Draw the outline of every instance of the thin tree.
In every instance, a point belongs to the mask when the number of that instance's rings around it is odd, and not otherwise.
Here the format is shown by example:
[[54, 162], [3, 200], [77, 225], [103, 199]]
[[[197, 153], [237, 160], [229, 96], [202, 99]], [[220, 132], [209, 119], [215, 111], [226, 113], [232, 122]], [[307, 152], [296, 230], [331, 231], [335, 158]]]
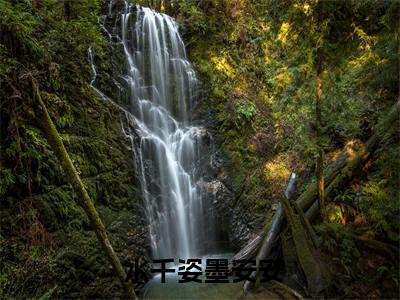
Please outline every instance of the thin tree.
[[321, 110], [322, 104], [322, 75], [323, 71], [322, 64], [322, 47], [323, 39], [322, 18], [323, 20], [322, 12], [322, 3], [318, 0], [316, 7], [316, 25], [318, 29], [316, 36], [316, 53], [315, 57], [316, 73], [316, 103], [315, 107], [316, 133], [317, 156], [316, 165], [317, 189], [321, 216], [325, 220], [326, 214], [325, 208], [324, 181], [323, 171], [324, 159], [324, 154], [322, 138], [322, 114]]
[[113, 268], [115, 273], [119, 279], [129, 299], [133, 300], [137, 300], [133, 287], [129, 281], [126, 281], [127, 276], [119, 259], [114, 250], [108, 237], [106, 229], [86, 189], [67, 152], [63, 142], [52, 120], [51, 119], [46, 106], [41, 97], [38, 86], [32, 78], [33, 97], [37, 104], [39, 113], [41, 126], [47, 140], [59, 161], [65, 173], [67, 179], [73, 188], [78, 197], [78, 202], [85, 212], [96, 235], [101, 246]]
[[324, 154], [322, 139], [322, 115], [321, 111], [322, 101], [322, 58], [321, 49], [317, 47], [316, 56], [316, 99], [315, 114], [316, 120], [316, 138], [318, 153], [316, 164], [316, 170], [317, 184], [318, 196], [320, 208], [321, 216], [325, 219], [326, 215], [325, 211], [324, 178], [323, 174]]

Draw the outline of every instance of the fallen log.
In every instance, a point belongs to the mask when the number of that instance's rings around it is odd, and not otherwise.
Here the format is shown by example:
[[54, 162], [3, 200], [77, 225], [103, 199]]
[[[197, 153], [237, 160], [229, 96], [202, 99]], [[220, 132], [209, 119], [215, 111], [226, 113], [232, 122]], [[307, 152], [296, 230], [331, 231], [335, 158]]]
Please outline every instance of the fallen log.
[[[283, 217], [282, 211], [278, 209], [273, 218], [273, 221], [266, 224], [261, 232], [257, 236], [248, 243], [235, 255], [233, 259], [249, 259], [256, 256], [266, 236], [271, 229], [272, 224], [283, 221], [281, 220], [276, 220]], [[348, 144], [344, 149], [338, 157], [328, 168], [326, 172], [325, 182], [329, 183], [333, 180], [343, 167], [348, 159], [353, 155], [354, 151], [354, 144]], [[311, 183], [306, 190], [307, 195], [302, 195], [303, 199], [308, 199], [308, 197], [314, 197], [315, 201], [317, 194], [317, 188], [314, 189], [315, 184]], [[316, 217], [318, 213], [319, 207], [318, 202], [315, 202], [310, 208], [310, 212], [304, 213], [308, 219], [312, 214], [312, 217]], [[326, 189], [325, 194], [328, 195], [330, 190]]]
[[115, 272], [130, 299], [136, 300], [136, 296], [133, 287], [130, 282], [126, 282], [126, 274], [114, 250], [108, 237], [106, 229], [87, 191], [66, 150], [62, 140], [48, 112], [47, 108], [40, 95], [39, 89], [32, 78], [33, 98], [39, 104], [40, 114], [40, 125], [41, 125], [46, 138], [52, 148], [66, 175], [66, 178], [72, 186], [78, 196], [80, 206], [82, 207], [89, 219], [91, 225], [97, 237]]
[[302, 220], [303, 216], [303, 211], [299, 208], [302, 214], [296, 214], [289, 200], [284, 198], [281, 202], [286, 220], [292, 236], [294, 244], [296, 260], [303, 271], [306, 278], [308, 293], [313, 297], [315, 297], [329, 285], [329, 274], [326, 272], [322, 262], [317, 255], [317, 249], [310, 235], [310, 229], [306, 223]]
[[294, 296], [295, 299], [304, 300], [304, 297], [296, 291], [288, 286], [280, 282], [273, 280], [271, 280], [271, 284], [272, 283], [278, 286], [284, 290], [290, 295], [290, 294]]
[[[268, 232], [263, 240], [261, 247], [256, 258], [257, 262], [266, 258], [271, 252], [271, 251], [280, 231], [284, 219], [283, 216], [283, 211], [281, 206], [277, 211], [272, 223], [268, 231]], [[254, 284], [251, 280], [246, 280], [243, 286], [243, 292], [246, 294], [253, 288]], [[252, 272], [249, 279], [255, 280], [258, 276], [258, 272]]]
[[398, 248], [390, 244], [383, 242], [367, 238], [363, 236], [358, 235], [350, 231], [345, 229], [341, 229], [340, 232], [330, 225], [328, 223], [325, 227], [325, 231], [331, 236], [336, 239], [338, 234], [361, 243], [366, 247], [373, 250], [383, 254], [387, 256], [397, 265], [399, 265], [399, 257]]
[[[327, 195], [344, 182], [353, 176], [356, 171], [360, 169], [363, 164], [368, 160], [389, 128], [393, 125], [399, 117], [400, 107], [400, 98], [393, 106], [387, 116], [379, 122], [376, 127], [375, 132], [367, 142], [363, 145], [361, 147], [356, 154], [349, 158], [347, 164], [341, 169], [330, 175], [335, 175], [330, 181], [325, 191], [326, 195]], [[306, 211], [305, 215], [310, 220], [314, 219], [318, 215], [319, 207], [318, 203], [312, 200], [312, 189], [308, 188], [306, 191], [308, 196], [302, 194], [296, 202], [298, 203], [299, 207]], [[316, 197], [316, 189], [313, 196]]]
[[293, 205], [299, 217], [303, 227], [305, 228], [309, 237], [311, 241], [313, 246], [316, 247], [318, 246], [318, 242], [316, 234], [310, 223], [309, 219], [308, 219], [303, 211], [296, 202], [293, 202]]
[[[325, 192], [326, 196], [335, 188], [339, 186], [343, 181], [353, 176], [354, 172], [367, 160], [387, 131], [399, 117], [400, 105], [400, 98], [393, 106], [388, 114], [380, 121], [376, 127], [375, 132], [371, 137], [356, 153], [350, 148], [346, 147], [340, 156], [328, 167], [324, 173], [325, 181], [327, 188]], [[263, 259], [269, 255], [273, 245], [277, 238], [283, 221], [283, 212], [281, 206], [276, 213], [270, 226], [265, 227], [263, 243], [258, 242], [252, 244], [252, 251], [242, 252], [247, 254], [254, 253], [256, 248], [261, 246], [256, 259]], [[305, 216], [310, 220], [319, 214], [319, 205], [317, 200], [317, 187], [315, 183], [311, 183], [295, 202], [302, 211], [306, 211]], [[246, 281], [243, 288], [245, 294], [254, 286], [250, 281]], [[250, 278], [257, 278], [257, 273], [253, 272]], [[241, 255], [245, 258], [250, 258], [249, 256]]]
[[[277, 238], [281, 228], [283, 221], [283, 210], [280, 206], [268, 231], [268, 233], [265, 237], [263, 241], [259, 252], [256, 258], [257, 263], [258, 262], [265, 259], [271, 252], [273, 245]], [[288, 186], [285, 192], [285, 196], [290, 197], [293, 193], [294, 187], [294, 183], [296, 179], [296, 174], [293, 172], [289, 181]], [[255, 285], [251, 280], [246, 280], [243, 286], [243, 290], [245, 294]], [[258, 271], [251, 272], [250, 279], [255, 280], [258, 276]]]
[[[369, 139], [356, 153], [351, 155], [343, 161], [342, 158], [324, 173], [327, 188], [326, 191], [326, 195], [339, 185], [343, 180], [351, 177], [356, 169], [365, 161], [367, 160], [387, 131], [399, 117], [400, 107], [400, 98], [393, 106], [390, 111], [378, 124], [373, 135]], [[316, 184], [310, 184], [306, 190], [296, 201], [300, 207], [304, 211], [312, 206], [317, 195], [317, 189]]]
[[239, 260], [248, 259], [249, 257], [253, 257], [256, 255], [260, 245], [265, 235], [262, 233], [266, 232], [263, 229], [263, 231], [259, 233], [256, 237], [251, 240], [232, 258], [232, 262], [234, 260]]

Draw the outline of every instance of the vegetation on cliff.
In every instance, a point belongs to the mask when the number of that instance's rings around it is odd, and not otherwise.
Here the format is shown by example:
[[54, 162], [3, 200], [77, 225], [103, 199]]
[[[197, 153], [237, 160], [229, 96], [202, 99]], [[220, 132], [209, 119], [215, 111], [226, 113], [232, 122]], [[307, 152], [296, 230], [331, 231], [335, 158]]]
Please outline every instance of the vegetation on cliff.
[[[316, 162], [322, 151], [326, 166], [336, 159], [342, 148], [365, 143], [374, 131], [377, 123], [387, 114], [399, 97], [399, 3], [395, 1], [275, 1], [241, 0], [237, 1], [185, 1], [179, 7], [177, 15], [187, 38], [190, 57], [202, 77], [205, 93], [201, 106], [205, 116], [214, 120], [215, 136], [231, 163], [232, 189], [239, 191], [237, 205], [243, 207], [253, 231], [259, 230], [281, 198], [291, 171], [299, 174], [297, 193], [301, 193], [308, 183], [316, 181]], [[334, 284], [338, 288], [334, 295], [362, 297], [368, 295], [391, 297], [396, 296], [399, 280], [396, 263], [386, 259], [384, 253], [372, 252], [363, 244], [344, 233], [353, 231], [358, 236], [388, 243], [397, 248], [399, 241], [399, 150], [399, 122], [398, 117], [384, 135], [376, 150], [356, 177], [337, 188], [326, 200], [326, 223], [317, 227], [324, 240], [323, 249], [330, 257], [337, 275]], [[321, 117], [318, 124], [315, 116], [317, 93], [318, 62], [321, 69], [319, 76], [322, 84]], [[334, 228], [335, 235], [327, 235], [325, 226]]]
[[0, 88], [1, 108], [0, 211], [1, 219], [0, 252], [1, 259], [0, 298], [14, 297], [18, 298], [39, 297], [51, 290], [53, 296], [76, 297], [110, 297], [122, 294], [123, 290], [115, 279], [107, 261], [73, 190], [69, 184], [41, 128], [38, 103], [34, 101], [30, 78], [34, 78], [38, 85], [51, 117], [55, 122], [70, 156], [111, 235], [111, 240], [126, 269], [134, 256], [146, 254], [146, 229], [137, 209], [137, 195], [132, 155], [121, 131], [120, 122], [120, 112], [108, 103], [100, 99], [89, 85], [93, 73], [86, 57], [89, 46], [96, 52], [97, 58], [105, 66], [110, 63], [104, 56], [106, 40], [98, 23], [101, 7], [106, 9], [107, 3], [95, 1], [0, 1]]

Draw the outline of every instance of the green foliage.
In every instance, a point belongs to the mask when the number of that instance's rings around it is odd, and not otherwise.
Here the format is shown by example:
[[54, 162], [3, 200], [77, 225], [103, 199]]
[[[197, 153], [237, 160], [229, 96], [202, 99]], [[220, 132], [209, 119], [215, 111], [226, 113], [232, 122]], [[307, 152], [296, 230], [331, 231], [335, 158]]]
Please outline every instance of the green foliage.
[[[80, 236], [83, 244], [90, 242], [85, 249], [93, 249], [98, 260], [105, 259], [94, 235], [88, 236], [89, 227], [87, 218], [80, 206], [75, 194], [65, 180], [60, 166], [42, 133], [41, 126], [36, 117], [38, 112], [36, 104], [32, 102], [31, 75], [39, 85], [42, 97], [49, 109], [50, 114], [62, 136], [68, 151], [78, 166], [90, 194], [98, 205], [105, 205], [117, 216], [124, 210], [131, 210], [137, 197], [134, 185], [134, 174], [131, 152], [126, 148], [120, 127], [120, 115], [115, 109], [97, 98], [90, 86], [91, 71], [87, 59], [87, 48], [92, 47], [100, 64], [106, 54], [105, 40], [98, 22], [100, 1], [16, 1], [0, 0], [0, 97], [1, 101], [0, 186], [0, 270], [0, 298], [65, 297], [72, 289], [65, 285], [62, 275], [68, 272], [59, 255], [67, 246], [72, 236]], [[81, 274], [85, 284], [96, 274], [99, 264], [88, 274], [83, 268], [87, 267], [72, 260], [73, 271], [69, 274], [68, 281], [72, 287]], [[106, 270], [103, 275], [112, 278], [108, 265], [104, 263]], [[82, 292], [77, 288], [75, 296]]]
[[397, 244], [399, 240], [400, 226], [397, 217], [400, 212], [398, 200], [399, 177], [398, 170], [400, 163], [400, 157], [397, 143], [393, 144], [393, 139], [397, 135], [398, 129], [394, 126], [391, 130], [387, 132], [380, 147], [377, 151], [379, 157], [374, 161], [369, 170], [367, 178], [361, 183], [343, 191], [338, 191], [336, 196], [333, 202], [344, 204], [350, 220], [357, 218], [357, 216], [362, 216], [366, 222], [365, 226], [369, 226], [370, 237], [380, 239], [393, 244]]
[[38, 299], [41, 300], [47, 300], [51, 299], [51, 297], [54, 293], [58, 286], [56, 285], [48, 291], [42, 296]]
[[21, 51], [18, 55], [25, 54], [31, 55], [35, 60], [39, 60], [43, 59], [44, 53], [43, 47], [35, 37], [34, 32], [40, 28], [40, 21], [32, 12], [32, 8], [29, 2], [21, 1], [13, 5], [8, 1], [2, 0], [0, 3], [0, 28], [5, 31], [10, 33], [13, 32], [16, 38], [11, 44], [5, 46], [9, 48], [10, 54], [16, 54], [15, 51]]
[[257, 111], [256, 107], [253, 103], [250, 103], [246, 104], [241, 104], [237, 109], [237, 121], [236, 123], [238, 127], [240, 127], [246, 124], [251, 123], [254, 119], [256, 115]]
[[[189, 33], [189, 56], [202, 77], [205, 91], [202, 108], [215, 118], [216, 141], [229, 157], [233, 188], [244, 191], [237, 202], [249, 210], [255, 218], [258, 213], [269, 214], [270, 202], [276, 201], [281, 195], [291, 170], [296, 171], [305, 182], [312, 182], [317, 152], [322, 147], [328, 160], [350, 141], [357, 140], [366, 141], [373, 130], [373, 126], [394, 102], [398, 92], [398, 65], [399, 22], [397, 16], [400, 7], [396, 1], [268, 1], [225, 1], [205, 7], [198, 6], [194, 15], [206, 14], [209, 19], [206, 37], [187, 22], [185, 28]], [[399, 231], [398, 176], [398, 130], [385, 136], [385, 141], [376, 152], [372, 169], [366, 169], [367, 177], [350, 188], [345, 186], [333, 194], [333, 213], [340, 212], [335, 221], [351, 224], [362, 218], [366, 236], [394, 244], [398, 242]], [[365, 280], [355, 273], [361, 272], [353, 262], [361, 258], [361, 250], [349, 237], [338, 240], [327, 239], [328, 247], [341, 269], [340, 290], [348, 285], [346, 297], [356, 296], [350, 281]], [[323, 64], [322, 85], [322, 138], [317, 142], [315, 120], [316, 46], [322, 49]], [[190, 18], [190, 8], [184, 7], [181, 19]], [[390, 277], [388, 270], [382, 266], [382, 273]], [[215, 15], [219, 16], [216, 26], [214, 21]], [[210, 7], [219, 8], [218, 14]]]
[[356, 260], [354, 259], [360, 256], [360, 255], [353, 240], [347, 238], [343, 238], [340, 244], [339, 251], [339, 261], [343, 269], [345, 270], [346, 274], [345, 276], [350, 276], [353, 272], [354, 268], [353, 267], [353, 262]]
[[1, 173], [2, 181], [1, 179], [0, 186], [0, 195], [4, 194], [7, 190], [15, 184], [16, 179], [11, 169], [7, 168], [2, 168]]
[[5, 46], [1, 44], [0, 45], [0, 75], [9, 73], [15, 66], [16, 62], [16, 59], [7, 56], [7, 51]]
[[185, 24], [190, 24], [190, 28], [191, 34], [205, 35], [208, 31], [210, 24], [207, 18], [207, 14], [198, 8], [195, 1], [183, 1], [180, 3], [179, 10], [181, 15], [184, 21], [184, 25], [186, 28]]
[[355, 199], [355, 203], [358, 208], [369, 216], [374, 224], [376, 230], [381, 231], [386, 234], [390, 241], [397, 244], [399, 240], [399, 225], [396, 221], [396, 216], [400, 213], [400, 209], [397, 201], [398, 199], [398, 191], [393, 190], [392, 187], [388, 186], [386, 180], [379, 180], [373, 179], [366, 182], [361, 188], [361, 195]]
[[[215, 139], [228, 158], [233, 190], [242, 192], [238, 203], [258, 221], [251, 225], [258, 229], [271, 211], [271, 203], [280, 198], [291, 170], [300, 173], [305, 182], [313, 180], [309, 170], [313, 170], [318, 149], [315, 137], [315, 46], [323, 48], [323, 91], [322, 95], [323, 137], [318, 146], [322, 146], [328, 156], [353, 139], [365, 141], [379, 118], [393, 102], [398, 92], [398, 1], [276, 1], [270, 0], [208, 1], [186, 0], [173, 7], [187, 43], [190, 58], [200, 75], [204, 86], [204, 96], [200, 104], [202, 113], [214, 121]], [[106, 1], [16, 1], [0, 0], [0, 58], [1, 138], [0, 179], [1, 253], [0, 297], [39, 297], [52, 292], [56, 297], [79, 296], [83, 285], [90, 287], [94, 274], [108, 275], [109, 270], [98, 262], [104, 259], [97, 251], [94, 236], [86, 231], [88, 224], [71, 188], [65, 183], [61, 169], [35, 121], [35, 109], [30, 100], [29, 73], [37, 80], [42, 90], [42, 95], [72, 157], [97, 205], [107, 206], [106, 219], [115, 217], [113, 212], [132, 207], [136, 195], [132, 185], [134, 174], [125, 161], [130, 156], [122, 144], [118, 113], [98, 101], [88, 85], [91, 72], [86, 59], [87, 49], [92, 47], [101, 66], [110, 69], [105, 39], [98, 24], [99, 12], [107, 7]], [[333, 202], [347, 209], [349, 225], [359, 215], [365, 217], [368, 235], [393, 244], [399, 242], [398, 171], [399, 167], [398, 132], [393, 129], [380, 145], [368, 174], [359, 184], [337, 192]], [[326, 247], [341, 269], [340, 283], [358, 280], [353, 267], [361, 252], [352, 239], [341, 237], [338, 241], [326, 238]], [[37, 226], [63, 238], [67, 233], [76, 237], [76, 245], [59, 246], [59, 242], [49, 245], [32, 246], [32, 239], [24, 237]], [[397, 280], [393, 266], [384, 263], [377, 269], [380, 276]], [[104, 78], [99, 78], [103, 90], [112, 93], [113, 89]], [[92, 271], [84, 270], [88, 256], [97, 265]], [[351, 285], [346, 291], [348, 297], [354, 296]], [[43, 250], [53, 247], [58, 255]], [[75, 282], [81, 282], [82, 286], [73, 289]]]

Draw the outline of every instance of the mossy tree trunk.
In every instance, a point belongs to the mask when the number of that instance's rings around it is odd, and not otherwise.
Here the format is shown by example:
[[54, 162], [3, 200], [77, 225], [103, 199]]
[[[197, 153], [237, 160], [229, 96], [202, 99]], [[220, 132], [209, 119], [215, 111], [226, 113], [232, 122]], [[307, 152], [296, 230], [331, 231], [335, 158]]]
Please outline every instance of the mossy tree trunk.
[[[348, 179], [353, 177], [363, 164], [365, 162], [369, 159], [381, 140], [385, 135], [385, 134], [391, 126], [398, 126], [398, 122], [400, 110], [400, 96], [396, 103], [392, 107], [388, 114], [379, 122], [375, 128], [375, 132], [369, 139], [355, 154], [350, 151], [347, 155], [340, 157], [336, 163], [326, 170], [325, 175], [327, 186], [325, 192], [327, 195]], [[318, 202], [314, 201], [317, 196], [317, 192], [315, 186], [310, 185], [301, 195], [296, 202], [302, 210], [307, 212], [306, 214], [309, 219], [315, 217], [319, 207]]]
[[[258, 262], [267, 258], [270, 254], [277, 237], [281, 229], [283, 221], [283, 210], [280, 206], [277, 212], [273, 219], [272, 223], [266, 225], [265, 231], [268, 232], [262, 242], [261, 247], [257, 254], [256, 261]], [[286, 190], [284, 194], [289, 200], [293, 194], [294, 188], [295, 186], [296, 174], [292, 173]], [[252, 288], [254, 284], [251, 280], [247, 280], [244, 282], [243, 289], [244, 293], [249, 292]], [[256, 280], [260, 272], [256, 271], [251, 273], [250, 278]]]
[[81, 205], [87, 215], [96, 235], [114, 270], [126, 291], [126, 292], [130, 299], [137, 299], [132, 285], [128, 282], [126, 282], [126, 274], [113, 248], [107, 235], [106, 229], [89, 195], [67, 152], [60, 136], [48, 112], [45, 104], [41, 98], [38, 87], [32, 79], [33, 96], [34, 100], [39, 104], [40, 113], [40, 124], [47, 139], [63, 169], [69, 182], [78, 196], [80, 207]]
[[322, 139], [322, 117], [321, 113], [322, 91], [322, 58], [321, 49], [317, 47], [316, 60], [316, 122], [316, 141], [318, 150], [318, 154], [316, 164], [316, 168], [317, 186], [319, 203], [321, 215], [324, 220], [326, 218], [324, 198], [325, 198], [324, 191], [324, 180], [323, 171], [324, 155]]
[[[365, 144], [354, 154], [353, 150], [349, 148], [345, 148], [343, 152], [324, 172], [327, 184], [326, 195], [333, 191], [338, 186], [350, 178], [354, 176], [355, 172], [367, 161], [387, 131], [392, 126], [399, 126], [396, 122], [399, 118], [400, 106], [400, 96], [389, 112], [376, 126], [375, 132]], [[284, 218], [282, 208], [280, 207], [274, 217], [272, 222], [268, 223], [264, 229], [263, 238], [258, 239], [259, 242], [251, 244], [251, 249], [246, 249], [245, 253], [239, 252], [234, 259], [249, 259], [253, 256], [247, 255], [256, 252], [255, 248], [261, 248], [258, 252], [258, 259], [261, 253], [269, 255], [273, 245], [277, 238], [280, 232], [280, 228]], [[317, 215], [319, 210], [318, 191], [316, 184], [310, 184], [296, 201], [295, 206], [301, 221], [302, 215], [298, 212], [305, 211], [307, 219], [311, 219]], [[316, 238], [310, 225], [303, 219], [303, 225], [311, 239], [312, 243], [316, 244]], [[251, 289], [252, 285], [246, 282], [243, 290], [247, 292]]]
[[317, 253], [317, 249], [316, 249], [308, 227], [302, 220], [302, 214], [296, 215], [291, 203], [289, 203], [288, 199], [283, 198], [281, 202], [287, 223], [290, 229], [294, 244], [297, 261], [306, 276], [308, 291], [311, 296], [315, 297], [329, 285], [329, 276], [322, 263], [315, 254]]

